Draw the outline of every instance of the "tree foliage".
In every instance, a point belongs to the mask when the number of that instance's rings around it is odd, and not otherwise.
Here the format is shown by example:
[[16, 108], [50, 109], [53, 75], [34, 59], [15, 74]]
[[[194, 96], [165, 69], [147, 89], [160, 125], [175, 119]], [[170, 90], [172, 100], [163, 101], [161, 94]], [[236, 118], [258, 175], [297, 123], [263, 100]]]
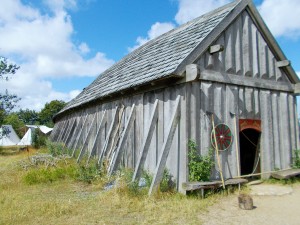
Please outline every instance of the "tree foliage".
[[0, 57], [0, 78], [3, 79], [8, 80], [9, 78], [9, 76], [7, 75], [13, 74], [17, 73], [16, 72], [20, 67], [15, 64], [8, 63], [6, 58], [1, 56]]
[[20, 109], [17, 113], [18, 116], [20, 120], [24, 123], [28, 125], [33, 125], [39, 123], [39, 113], [34, 110], [24, 109], [26, 110]]
[[[16, 105], [16, 103], [21, 99], [16, 96], [17, 95], [11, 94], [9, 93], [7, 89], [5, 92], [6, 93], [0, 93], [0, 123], [3, 124], [5, 117]], [[8, 63], [6, 58], [0, 56], [0, 79], [7, 81], [9, 80], [9, 75], [12, 75], [16, 73], [16, 72], [20, 67], [15, 64]]]
[[23, 136], [25, 133], [25, 125], [19, 118], [17, 114], [18, 113], [10, 113], [10, 114], [6, 116], [4, 120], [4, 124], [11, 125], [12, 125], [12, 126], [18, 135], [19, 137], [23, 137]]
[[52, 120], [53, 116], [61, 110], [66, 104], [64, 101], [58, 100], [54, 100], [49, 103], [46, 103], [44, 108], [43, 108], [39, 114], [39, 119], [40, 123], [48, 126], [49, 127], [53, 127], [54, 125]]

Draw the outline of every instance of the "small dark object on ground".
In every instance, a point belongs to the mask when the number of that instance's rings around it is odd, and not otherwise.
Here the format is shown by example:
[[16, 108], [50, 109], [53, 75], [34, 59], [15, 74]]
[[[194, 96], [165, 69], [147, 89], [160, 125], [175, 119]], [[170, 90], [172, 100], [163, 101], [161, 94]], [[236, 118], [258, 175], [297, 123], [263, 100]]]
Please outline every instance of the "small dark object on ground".
[[251, 196], [246, 194], [240, 194], [238, 197], [239, 208], [246, 210], [252, 210], [253, 208], [253, 200]]

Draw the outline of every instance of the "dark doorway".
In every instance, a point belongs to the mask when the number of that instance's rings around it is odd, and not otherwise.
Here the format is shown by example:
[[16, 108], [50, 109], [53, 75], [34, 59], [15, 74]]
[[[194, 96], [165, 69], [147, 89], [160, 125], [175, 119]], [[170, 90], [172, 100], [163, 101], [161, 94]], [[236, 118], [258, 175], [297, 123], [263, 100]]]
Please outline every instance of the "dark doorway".
[[259, 152], [260, 132], [254, 129], [245, 129], [240, 132], [239, 136], [240, 144], [240, 157], [241, 171], [241, 175], [246, 175], [254, 173], [259, 173], [260, 171], [260, 159]]

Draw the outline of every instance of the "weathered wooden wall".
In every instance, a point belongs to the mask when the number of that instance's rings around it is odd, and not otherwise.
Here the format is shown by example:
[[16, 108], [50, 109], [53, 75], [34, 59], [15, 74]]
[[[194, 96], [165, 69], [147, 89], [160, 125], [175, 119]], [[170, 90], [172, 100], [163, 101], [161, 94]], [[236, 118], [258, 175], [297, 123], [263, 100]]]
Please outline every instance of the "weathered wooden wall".
[[[213, 112], [215, 116], [215, 123], [226, 123], [234, 133], [235, 118], [231, 117], [230, 112], [235, 113], [237, 119], [258, 119], [262, 121], [261, 145], [261, 168], [262, 172], [272, 170], [276, 168], [283, 169], [290, 167], [293, 149], [299, 148], [299, 138], [296, 101], [293, 91], [293, 85], [287, 77], [284, 69], [277, 67], [276, 57], [247, 12], [244, 11], [220, 36], [212, 45], [224, 45], [224, 51], [210, 54], [209, 50], [195, 61], [200, 69], [200, 78], [194, 81], [143, 93], [110, 102], [79, 109], [75, 112], [58, 120], [52, 133], [52, 140], [64, 143], [73, 150], [78, 149], [81, 153], [78, 158], [79, 161], [84, 154], [89, 158], [93, 156], [100, 161], [107, 157], [114, 165], [113, 152], [121, 154], [120, 165], [135, 169], [143, 148], [143, 143], [149, 131], [155, 104], [158, 108], [155, 128], [150, 140], [149, 149], [144, 166], [144, 168], [152, 173], [156, 171], [162, 155], [163, 147], [169, 134], [169, 126], [176, 108], [177, 96], [180, 100], [179, 104], [180, 116], [167, 160], [166, 165], [177, 184], [178, 189], [182, 192], [181, 183], [187, 181], [187, 144], [189, 139], [195, 140], [198, 145], [200, 154], [206, 154], [211, 146], [210, 137], [212, 126], [211, 118], [206, 112]], [[221, 161], [225, 178], [229, 178], [237, 175], [236, 148], [233, 144], [228, 150], [220, 153]], [[216, 168], [213, 172], [213, 178], [220, 178]], [[130, 122], [133, 117], [133, 124], [131, 129]]]

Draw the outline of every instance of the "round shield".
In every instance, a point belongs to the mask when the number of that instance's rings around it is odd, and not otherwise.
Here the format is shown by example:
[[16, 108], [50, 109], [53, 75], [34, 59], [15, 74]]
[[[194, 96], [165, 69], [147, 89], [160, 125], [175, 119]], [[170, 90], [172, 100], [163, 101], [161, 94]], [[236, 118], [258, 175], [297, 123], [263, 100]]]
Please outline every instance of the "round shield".
[[[216, 148], [215, 143], [217, 142], [218, 149], [219, 151], [223, 151], [227, 150], [230, 146], [232, 142], [232, 134], [230, 128], [225, 124], [219, 124], [215, 126], [211, 133], [211, 142], [213, 147]], [[214, 130], [215, 132], [216, 141], [215, 142], [214, 134]]]

